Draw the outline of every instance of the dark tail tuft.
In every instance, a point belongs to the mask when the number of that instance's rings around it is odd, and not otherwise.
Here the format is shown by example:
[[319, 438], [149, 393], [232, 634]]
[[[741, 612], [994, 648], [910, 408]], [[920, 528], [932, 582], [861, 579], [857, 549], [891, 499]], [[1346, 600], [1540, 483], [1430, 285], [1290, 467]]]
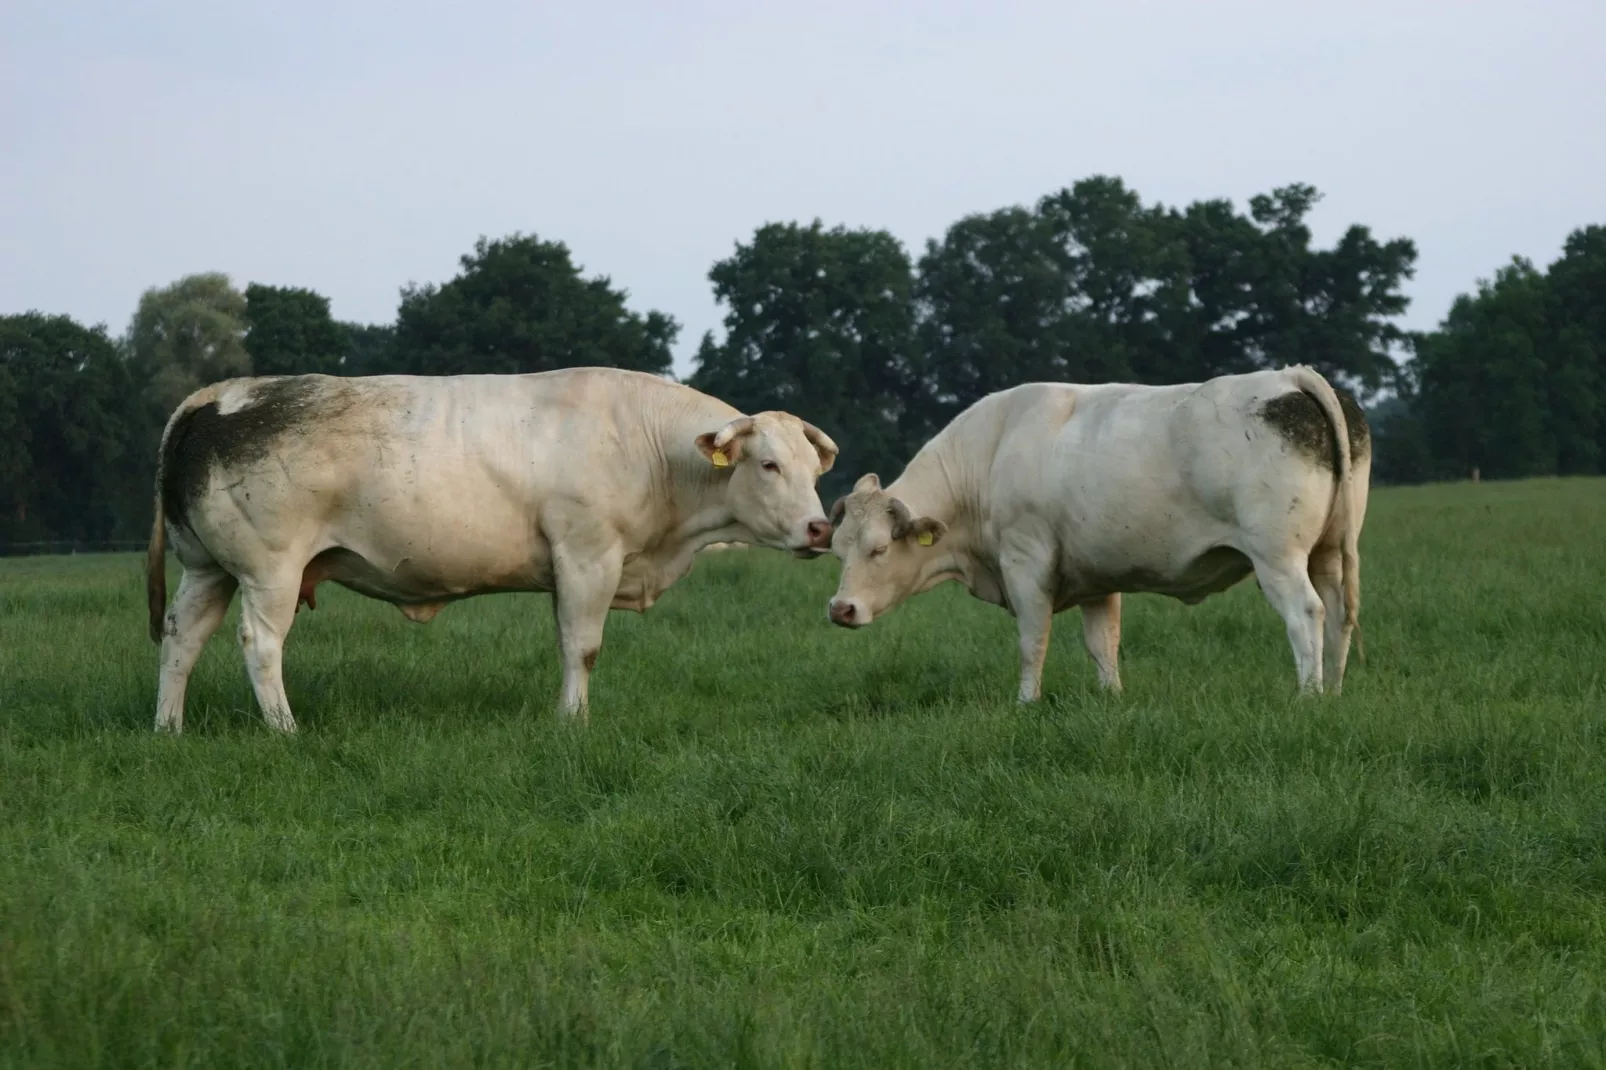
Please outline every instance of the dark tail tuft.
[[149, 617], [149, 631], [152, 641], [158, 643], [162, 642], [167, 594], [165, 570], [166, 554], [165, 519], [160, 493], [156, 499], [154, 524], [146, 561], [146, 581]]

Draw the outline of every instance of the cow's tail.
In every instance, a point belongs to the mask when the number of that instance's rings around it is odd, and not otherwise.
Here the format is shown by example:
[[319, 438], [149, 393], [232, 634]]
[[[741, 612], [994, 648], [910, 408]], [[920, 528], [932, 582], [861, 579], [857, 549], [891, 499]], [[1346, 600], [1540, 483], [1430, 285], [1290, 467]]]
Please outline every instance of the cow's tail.
[[1357, 487], [1354, 477], [1349, 431], [1343, 408], [1331, 384], [1317, 370], [1299, 364], [1290, 369], [1298, 387], [1317, 402], [1332, 427], [1336, 442], [1337, 477], [1335, 490], [1334, 513], [1341, 514], [1340, 544], [1343, 600], [1346, 622], [1353, 628], [1360, 660], [1365, 661], [1358, 614], [1360, 601], [1358, 544], [1360, 513], [1356, 499]]
[[155, 517], [146, 559], [146, 581], [150, 636], [153, 642], [161, 643], [163, 634], [163, 620], [167, 596], [165, 567], [166, 559], [166, 524], [160, 489], [160, 476], [158, 476], [158, 488], [155, 499]]
[[170, 442], [179, 423], [194, 409], [215, 397], [216, 387], [206, 387], [191, 395], [178, 405], [165, 425], [158, 449], [154, 496], [154, 521], [146, 559], [146, 584], [150, 638], [157, 643], [162, 642], [167, 595], [166, 574], [166, 518], [163, 489], [169, 462]]

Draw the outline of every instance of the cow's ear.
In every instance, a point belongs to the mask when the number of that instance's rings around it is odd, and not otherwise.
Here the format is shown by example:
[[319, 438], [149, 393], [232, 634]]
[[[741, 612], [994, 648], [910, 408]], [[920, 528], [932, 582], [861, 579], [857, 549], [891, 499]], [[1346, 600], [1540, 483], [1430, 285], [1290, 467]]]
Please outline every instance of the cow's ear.
[[695, 443], [700, 453], [716, 467], [729, 467], [735, 465], [741, 457], [743, 439], [754, 432], [755, 426], [752, 417], [742, 416], [731, 421], [716, 432], [706, 432], [697, 436]]
[[880, 490], [881, 486], [877, 473], [868, 473], [860, 478], [855, 484], [852, 492], [857, 493]]
[[830, 471], [839, 452], [838, 447], [831, 438], [818, 428], [806, 421], [801, 421], [805, 436], [811, 444], [815, 448], [820, 460], [822, 474]]
[[913, 538], [916, 543], [921, 546], [931, 546], [941, 540], [946, 533], [947, 527], [942, 521], [929, 517], [922, 516], [913, 520], [909, 525], [908, 537]]
[[836, 500], [831, 507], [828, 516], [829, 521], [833, 527], [839, 525], [845, 513], [846, 501], [846, 497], [841, 497]]

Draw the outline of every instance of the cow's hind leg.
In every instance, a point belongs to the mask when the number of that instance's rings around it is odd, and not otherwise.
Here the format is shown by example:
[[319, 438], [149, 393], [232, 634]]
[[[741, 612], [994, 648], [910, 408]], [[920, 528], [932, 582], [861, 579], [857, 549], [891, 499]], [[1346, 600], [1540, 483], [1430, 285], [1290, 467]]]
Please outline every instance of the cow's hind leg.
[[1114, 593], [1100, 600], [1083, 604], [1081, 608], [1085, 646], [1097, 667], [1101, 685], [1107, 690], [1118, 694], [1122, 689], [1118, 661], [1121, 621], [1121, 595]]
[[282, 676], [282, 655], [284, 640], [295, 618], [299, 592], [300, 568], [287, 576], [267, 582], [242, 582], [242, 606], [239, 635], [247, 667], [256, 697], [265, 719], [272, 728], [287, 733], [296, 732], [296, 726], [284, 688]]
[[164, 619], [155, 726], [156, 731], [178, 733], [182, 731], [187, 682], [205, 644], [221, 623], [237, 585], [234, 576], [215, 566], [186, 569]]
[[1325, 613], [1325, 627], [1323, 641], [1324, 669], [1324, 683], [1327, 690], [1335, 695], [1341, 692], [1354, 625], [1346, 616], [1342, 583], [1342, 558], [1340, 548], [1335, 545], [1330, 547], [1319, 547], [1312, 555], [1309, 568], [1310, 578], [1323, 604]]
[[1273, 560], [1253, 559], [1257, 579], [1266, 597], [1285, 622], [1288, 638], [1294, 654], [1300, 691], [1304, 693], [1320, 693], [1323, 684], [1322, 663], [1323, 631], [1325, 612], [1322, 600], [1311, 581], [1305, 556], [1301, 555]]
[[554, 553], [554, 583], [553, 604], [563, 668], [563, 690], [559, 708], [561, 713], [586, 719], [589, 700], [589, 679], [600, 651], [607, 614], [618, 589], [622, 566], [622, 554], [616, 548], [593, 556], [582, 556], [560, 551]]

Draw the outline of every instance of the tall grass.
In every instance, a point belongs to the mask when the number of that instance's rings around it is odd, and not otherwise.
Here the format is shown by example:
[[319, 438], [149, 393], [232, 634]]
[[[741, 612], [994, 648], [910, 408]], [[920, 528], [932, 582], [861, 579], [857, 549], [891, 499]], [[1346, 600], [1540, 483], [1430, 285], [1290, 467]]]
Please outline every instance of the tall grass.
[[646, 616], [612, 615], [594, 685], [591, 726], [574, 731], [551, 714], [560, 681], [549, 605], [543, 596], [497, 596], [455, 605], [421, 628], [391, 608], [331, 589], [291, 632], [285, 674], [302, 735], [276, 739], [256, 714], [229, 619], [196, 671], [183, 738], [152, 734], [155, 666], [135, 556], [0, 561], [0, 1066], [709, 1066], [1192, 1065], [1559, 1066], [1606, 1065], [1606, 481], [1554, 481], [1375, 491], [1363, 545], [1366, 664], [1353, 661], [1343, 698], [1298, 702], [1283, 628], [1251, 581], [1194, 609], [1150, 597], [1127, 599], [1121, 699], [1100, 694], [1073, 613], [1059, 620], [1040, 705], [1016, 707], [1013, 620], [950, 586], [855, 634], [824, 619], [837, 567], [758, 551], [709, 555]]

